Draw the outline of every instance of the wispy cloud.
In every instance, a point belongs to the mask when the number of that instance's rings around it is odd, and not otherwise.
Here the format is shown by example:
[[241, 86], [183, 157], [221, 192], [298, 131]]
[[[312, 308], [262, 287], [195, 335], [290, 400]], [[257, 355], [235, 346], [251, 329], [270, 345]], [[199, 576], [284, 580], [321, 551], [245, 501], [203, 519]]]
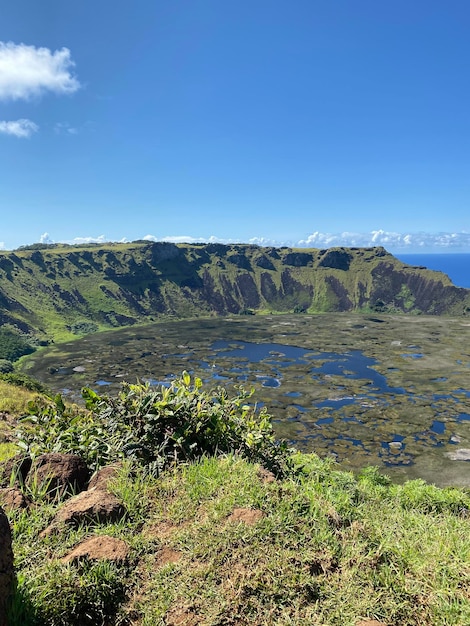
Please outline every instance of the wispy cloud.
[[343, 232], [334, 234], [330, 233], [323, 233], [316, 231], [296, 244], [300, 247], [330, 247], [334, 246], [361, 247], [381, 246], [396, 250], [426, 249], [433, 248], [448, 250], [470, 248], [470, 233], [465, 232], [449, 233], [444, 232], [434, 233], [419, 232], [415, 233], [406, 233], [390, 232], [382, 230], [374, 230], [366, 233]]
[[57, 134], [75, 135], [78, 134], [78, 129], [72, 126], [67, 122], [60, 122], [55, 124], [54, 128], [54, 132]]
[[225, 244], [234, 243], [241, 242], [238, 240], [224, 238], [220, 238], [215, 236], [203, 237], [195, 237], [187, 235], [183, 235], [167, 236], [159, 237], [152, 235], [145, 235], [142, 239], [147, 241], [151, 241], [156, 242], [158, 241], [174, 243], [221, 243]]
[[[390, 250], [411, 251], [425, 251], [431, 249], [435, 249], [443, 251], [470, 250], [470, 233], [465, 232], [449, 233], [402, 233], [385, 231], [380, 229], [364, 233], [355, 232], [327, 233], [317, 231], [300, 240], [278, 240], [262, 237], [251, 237], [246, 243], [262, 246], [278, 246], [325, 248], [341, 246], [348, 247], [367, 247], [382, 246]], [[193, 243], [214, 242], [227, 244], [244, 242], [238, 239], [230, 239], [213, 236], [206, 237], [174, 236], [157, 237], [153, 235], [146, 235], [143, 239], [150, 241], [165, 241], [177, 243]]]
[[0, 100], [27, 100], [31, 98], [40, 96], [46, 92], [52, 92], [58, 94], [70, 94], [76, 92], [81, 86], [79, 81], [72, 73], [72, 69], [75, 65], [71, 58], [70, 50], [66, 48], [54, 51], [44, 47], [39, 48], [30, 45], [0, 42]]
[[39, 128], [37, 124], [28, 119], [20, 119], [13, 121], [0, 121], [0, 133], [14, 136], [18, 138], [29, 138], [33, 134], [37, 132]]
[[[470, 252], [470, 232], [441, 233], [405, 233], [389, 232], [382, 230], [375, 230], [365, 233], [358, 233], [344, 232], [338, 234], [315, 232], [304, 239], [293, 241], [284, 241], [260, 237], [254, 237], [247, 240], [218, 237], [214, 235], [197, 237], [186, 235], [158, 236], [150, 234], [136, 238], [151, 242], [190, 243], [218, 243], [225, 244], [246, 243], [254, 245], [279, 247], [284, 246], [306, 248], [325, 248], [342, 246], [347, 247], [369, 247], [382, 246], [392, 252], [425, 253], [430, 251], [439, 252]], [[111, 242], [126, 243], [132, 239], [124, 237], [118, 240], [107, 237], [105, 235], [76, 237], [72, 239], [61, 239], [55, 242], [46, 231], [40, 238], [40, 243], [55, 243], [80, 244], [95, 243], [100, 244]]]
[[111, 241], [103, 235], [101, 235], [97, 237], [88, 236], [90, 237], [76, 237], [72, 240], [66, 242], [64, 243], [76, 244], [99, 243], [103, 243]]

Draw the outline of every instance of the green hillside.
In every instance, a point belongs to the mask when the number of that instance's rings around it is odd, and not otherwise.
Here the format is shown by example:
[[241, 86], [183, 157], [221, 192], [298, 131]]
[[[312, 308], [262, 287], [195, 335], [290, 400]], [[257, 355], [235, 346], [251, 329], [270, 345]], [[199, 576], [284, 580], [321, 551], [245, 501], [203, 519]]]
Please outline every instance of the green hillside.
[[46, 339], [60, 339], [92, 330], [129, 325], [168, 316], [179, 318], [269, 311], [278, 312], [312, 312], [369, 310], [413, 313], [461, 315], [470, 310], [470, 290], [454, 287], [446, 274], [405, 265], [382, 248], [334, 248], [326, 250], [313, 249], [263, 248], [257, 246], [209, 244], [200, 245], [135, 242], [134, 243], [79, 246], [36, 245], [0, 254], [0, 323], [13, 325], [25, 332], [32, 331]]

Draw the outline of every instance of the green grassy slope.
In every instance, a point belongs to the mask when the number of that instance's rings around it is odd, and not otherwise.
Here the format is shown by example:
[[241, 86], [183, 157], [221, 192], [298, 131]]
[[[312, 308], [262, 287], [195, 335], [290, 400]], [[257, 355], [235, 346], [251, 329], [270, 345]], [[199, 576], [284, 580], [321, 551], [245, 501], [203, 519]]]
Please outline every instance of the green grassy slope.
[[[105, 418], [117, 426], [106, 439], [126, 438], [126, 433], [143, 436], [148, 447], [161, 454], [160, 434], [171, 439], [161, 471], [154, 473], [145, 458], [123, 460], [108, 488], [122, 502], [126, 516], [112, 523], [91, 519], [80, 524], [55, 525], [55, 532], [43, 533], [64, 504], [63, 496], [52, 500], [41, 483], [27, 481], [22, 487], [33, 503], [28, 509], [9, 509], [18, 582], [11, 609], [9, 626], [175, 626], [179, 624], [209, 626], [364, 626], [363, 620], [378, 620], [385, 626], [467, 626], [470, 622], [470, 491], [461, 489], [441, 489], [417, 480], [396, 486], [371, 467], [357, 476], [337, 469], [333, 461], [285, 450], [281, 456], [271, 440], [268, 415], [245, 410], [244, 405], [214, 397], [214, 390], [203, 391], [184, 377], [169, 391], [130, 386], [113, 413], [107, 410], [110, 399], [96, 397], [91, 415], [76, 407], [66, 407], [57, 400], [44, 404], [43, 420], [33, 420], [30, 441], [46, 450], [59, 446], [62, 452], [79, 450], [83, 438], [100, 439], [102, 431], [86, 427]], [[108, 536], [126, 543], [128, 555], [116, 561], [93, 557], [70, 561], [66, 558], [83, 540]], [[215, 431], [224, 443], [227, 433], [238, 454], [209, 452]], [[262, 451], [261, 457], [282, 460], [277, 477], [258, 464], [252, 448]], [[190, 425], [170, 435], [178, 415], [193, 417]], [[98, 461], [109, 462], [106, 445]], [[56, 420], [47, 408], [56, 405]]]
[[[124, 469], [111, 488], [129, 511], [125, 521], [113, 524], [91, 524], [44, 538], [40, 534], [60, 506], [37, 498], [34, 510], [10, 512], [19, 585], [10, 626], [69, 626], [91, 624], [158, 626], [182, 624], [252, 626], [356, 626], [364, 619], [377, 619], [384, 625], [415, 626], [466, 626], [470, 621], [469, 519], [464, 512], [470, 496], [454, 489], [441, 490], [416, 481], [401, 486], [387, 485], [382, 477], [370, 472], [357, 479], [312, 456], [301, 456], [297, 459], [305, 468], [297, 477], [265, 483], [258, 466], [235, 457], [211, 458], [168, 470], [157, 479]], [[83, 539], [106, 535], [125, 541], [131, 550], [125, 563], [87, 560], [66, 564], [62, 560]]]
[[261, 248], [256, 246], [207, 244], [201, 245], [136, 242], [129, 244], [112, 244], [96, 246], [49, 246], [0, 253], [0, 323], [11, 323], [25, 331], [33, 329], [46, 338], [64, 339], [92, 324], [99, 328], [128, 325], [163, 316], [186, 317], [215, 314], [230, 314], [242, 311], [309, 312], [371, 310], [460, 315], [470, 310], [470, 291], [453, 286], [448, 277], [441, 273], [405, 265], [381, 248], [334, 248], [329, 250], [276, 248]]

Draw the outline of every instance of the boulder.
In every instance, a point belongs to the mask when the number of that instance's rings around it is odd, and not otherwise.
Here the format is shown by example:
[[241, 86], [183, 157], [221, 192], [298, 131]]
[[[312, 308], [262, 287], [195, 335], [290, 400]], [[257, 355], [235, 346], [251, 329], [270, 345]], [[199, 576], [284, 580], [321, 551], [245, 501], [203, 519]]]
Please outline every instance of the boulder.
[[115, 464], [113, 465], [105, 466], [96, 472], [89, 481], [88, 490], [94, 489], [108, 491], [108, 484], [117, 477], [121, 464]]
[[26, 486], [33, 491], [39, 488], [44, 488], [49, 498], [61, 497], [79, 492], [86, 488], [89, 478], [90, 473], [88, 467], [85, 462], [79, 455], [69, 454], [48, 453], [41, 455], [35, 459], [27, 476], [26, 481]]
[[0, 502], [3, 507], [6, 511], [19, 510], [24, 509], [28, 509], [32, 503], [30, 499], [17, 487], [9, 487], [0, 489]]
[[32, 462], [31, 458], [22, 454], [18, 454], [0, 464], [0, 485], [5, 487], [15, 485], [22, 485], [25, 483], [26, 477], [31, 467]]
[[63, 524], [70, 525], [77, 527], [83, 524], [103, 523], [103, 524], [116, 522], [123, 518], [126, 514], [125, 506], [113, 495], [105, 491], [95, 488], [88, 491], [84, 491], [77, 495], [71, 498], [60, 508], [52, 522], [43, 532], [41, 536], [47, 536], [51, 534]]
[[91, 560], [107, 560], [117, 562], [121, 562], [127, 559], [129, 551], [128, 545], [123, 541], [113, 537], [105, 535], [90, 538], [78, 544], [67, 556], [61, 560], [66, 563], [77, 561], [83, 558]]

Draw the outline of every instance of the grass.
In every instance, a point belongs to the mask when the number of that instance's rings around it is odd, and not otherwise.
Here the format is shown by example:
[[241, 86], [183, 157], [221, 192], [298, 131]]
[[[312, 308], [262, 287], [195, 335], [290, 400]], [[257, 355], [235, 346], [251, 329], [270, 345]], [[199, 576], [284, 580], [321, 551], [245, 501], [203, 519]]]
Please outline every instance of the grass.
[[[41, 488], [28, 491], [34, 505], [28, 510], [9, 511], [17, 582], [10, 613], [9, 626], [169, 626], [178, 624], [260, 626], [356, 626], [361, 619], [375, 619], [391, 626], [467, 626], [470, 622], [470, 490], [441, 489], [418, 480], [396, 486], [372, 467], [357, 475], [339, 470], [333, 461], [293, 452], [283, 478], [267, 480], [259, 465], [236, 455], [206, 456], [185, 463], [173, 462], [156, 477], [146, 467], [126, 460], [108, 488], [121, 500], [127, 512], [125, 519], [111, 524], [91, 523], [74, 528], [62, 527], [60, 533], [42, 534], [64, 501], [49, 501]], [[125, 562], [85, 559], [68, 564], [62, 560], [80, 541], [100, 534], [126, 541], [130, 554]], [[4, 442], [0, 454], [7, 456], [13, 452]], [[4, 390], [12, 397], [19, 389]]]
[[[273, 254], [271, 250], [245, 245], [219, 246], [177, 245], [136, 242], [132, 244], [109, 244], [97, 246], [60, 246], [0, 253], [0, 280], [5, 297], [18, 305], [11, 317], [44, 340], [69, 341], [74, 337], [69, 328], [80, 322], [90, 322], [102, 328], [130, 325], [148, 320], [149, 315], [159, 318], [170, 312], [176, 317], [196, 317], [202, 314], [224, 314], [245, 309], [293, 311], [299, 306], [312, 312], [333, 311], [343, 308], [346, 294], [354, 311], [368, 305], [373, 308], [379, 294], [387, 309], [417, 310], [462, 315], [469, 303], [469, 295], [459, 294], [458, 298], [451, 289], [451, 281], [443, 274], [408, 267], [390, 255], [383, 256], [380, 250], [350, 249], [351, 265], [348, 271], [320, 265], [325, 258], [318, 249], [304, 250], [280, 249]], [[402, 284], [408, 284], [414, 276], [427, 282], [435, 292], [431, 302], [419, 292], [398, 292], [395, 279], [381, 280], [379, 288], [371, 272], [386, 262], [385, 277], [400, 276]], [[312, 262], [307, 266], [297, 267], [291, 256], [311, 254]], [[256, 264], [260, 256], [269, 257], [270, 269], [264, 269]], [[273, 288], [262, 288], [262, 283], [269, 280]], [[443, 287], [437, 288], [435, 282], [438, 277]]]
[[4, 381], [0, 380], [0, 412], [10, 413], [18, 415], [26, 413], [27, 406], [29, 402], [37, 398], [38, 393], [15, 385], [12, 385]]
[[[470, 622], [470, 567], [469, 520], [470, 494], [461, 490], [433, 488], [418, 480], [400, 486], [389, 484], [373, 470], [357, 478], [312, 455], [297, 455], [296, 462], [303, 470], [283, 480], [264, 483], [258, 466], [236, 457], [210, 458], [169, 468], [157, 479], [126, 465], [111, 487], [128, 509], [128, 518], [117, 524], [66, 530], [60, 535], [41, 538], [38, 534], [50, 520], [57, 505], [39, 501], [30, 513], [11, 513], [19, 585], [12, 624], [70, 625], [84, 624], [138, 624], [142, 626], [187, 623], [207, 625], [226, 624], [354, 626], [362, 617], [402, 626], [464, 626]], [[74, 566], [60, 561], [81, 539], [94, 534], [108, 534], [127, 541], [132, 551], [126, 565], [86, 562]], [[230, 518], [236, 508], [261, 512], [252, 524]]]

